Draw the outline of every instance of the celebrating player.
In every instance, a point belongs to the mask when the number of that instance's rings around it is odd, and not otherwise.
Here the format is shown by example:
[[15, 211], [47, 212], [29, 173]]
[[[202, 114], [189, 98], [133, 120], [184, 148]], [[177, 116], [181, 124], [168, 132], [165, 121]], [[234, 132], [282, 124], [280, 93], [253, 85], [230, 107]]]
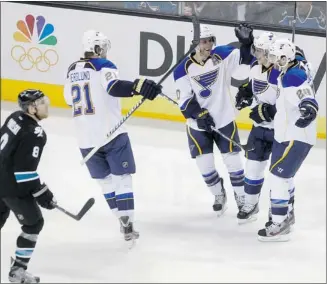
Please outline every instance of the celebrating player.
[[270, 201], [272, 220], [266, 223], [265, 228], [258, 231], [258, 239], [261, 241], [285, 241], [289, 240], [290, 226], [290, 221], [288, 215], [289, 210], [288, 206], [290, 199], [290, 185], [293, 184], [293, 179], [312, 147], [316, 141], [316, 118], [318, 111], [318, 104], [315, 99], [315, 95], [307, 75], [306, 70], [299, 61], [295, 58], [296, 50], [295, 45], [287, 39], [279, 39], [272, 44], [269, 49], [268, 59], [270, 63], [274, 64], [274, 68], [281, 72], [277, 80], [277, 94], [276, 107], [277, 111], [274, 118], [274, 129], [275, 129], [271, 160], [269, 182], [270, 190]]
[[135, 172], [135, 164], [130, 141], [124, 124], [111, 136], [110, 142], [105, 143], [107, 133], [122, 119], [120, 101], [120, 97], [131, 97], [135, 95], [140, 95], [152, 101], [161, 91], [161, 86], [150, 80], [144, 79], [137, 79], [133, 82], [120, 80], [117, 67], [106, 58], [111, 43], [103, 33], [91, 30], [84, 33], [83, 41], [84, 57], [69, 66], [64, 91], [64, 96], [67, 103], [72, 106], [73, 119], [75, 123], [80, 151], [84, 158], [95, 146], [103, 145], [86, 163], [92, 178], [97, 180], [101, 187], [105, 198], [110, 208], [120, 221], [125, 240], [129, 241], [138, 238], [139, 234], [133, 229], [134, 201], [132, 183], [132, 176]]
[[200, 25], [200, 42], [195, 51], [180, 64], [174, 71], [174, 77], [177, 91], [180, 95], [179, 104], [182, 113], [187, 120], [187, 134], [191, 156], [195, 160], [201, 174], [210, 191], [215, 197], [213, 208], [220, 216], [227, 209], [226, 205], [227, 199], [223, 181], [215, 167], [213, 152], [213, 143], [217, 145], [222, 155], [225, 164], [228, 170], [238, 208], [244, 204], [244, 172], [240, 153], [240, 149], [214, 131], [213, 128], [217, 129], [235, 141], [239, 142], [238, 130], [235, 121], [236, 113], [230, 97], [229, 90], [232, 74], [240, 64], [249, 64], [252, 58], [250, 54], [250, 47], [253, 41], [253, 29], [246, 25], [242, 25], [234, 30], [241, 44], [240, 49], [229, 46], [218, 46], [213, 49], [216, 42], [216, 38], [207, 25]]
[[[273, 68], [273, 64], [268, 61], [268, 53], [270, 45], [276, 40], [276, 36], [270, 32], [264, 32], [255, 38], [251, 49], [252, 53], [255, 57], [251, 66], [249, 80], [250, 82], [240, 87], [236, 99], [236, 108], [241, 109], [245, 107], [250, 106], [252, 110], [249, 117], [254, 121], [252, 129], [248, 138], [248, 144], [252, 145], [255, 149], [246, 153], [245, 182], [244, 186], [246, 195], [245, 204], [241, 209], [237, 216], [238, 220], [240, 224], [256, 220], [256, 215], [259, 211], [258, 203], [261, 191], [264, 181], [264, 172], [271, 154], [274, 137], [274, 124], [273, 120], [276, 112], [276, 101], [277, 81], [280, 71]], [[295, 222], [295, 217], [293, 208], [295, 187], [291, 180], [289, 184], [290, 197], [289, 204], [289, 221], [292, 226]], [[309, 65], [305, 60], [303, 51], [297, 48], [296, 54], [296, 58], [302, 65], [306, 66], [306, 73], [310, 75]]]
[[48, 117], [48, 109], [49, 101], [42, 91], [30, 89], [22, 92], [18, 96], [19, 105], [22, 111], [16, 111], [9, 116], [0, 130], [1, 143], [0, 144], [0, 163], [1, 167], [0, 174], [0, 216], [1, 228], [3, 227], [8, 217], [11, 209], [21, 225], [22, 232], [17, 239], [16, 258], [12, 260], [12, 265], [9, 274], [9, 281], [15, 283], [38, 283], [40, 278], [32, 275], [26, 271], [31, 257], [35, 248], [38, 236], [42, 229], [44, 221], [39, 205], [44, 208], [53, 210], [54, 206], [53, 194], [45, 184], [41, 184], [37, 169], [47, 139], [46, 134], [37, 122]]

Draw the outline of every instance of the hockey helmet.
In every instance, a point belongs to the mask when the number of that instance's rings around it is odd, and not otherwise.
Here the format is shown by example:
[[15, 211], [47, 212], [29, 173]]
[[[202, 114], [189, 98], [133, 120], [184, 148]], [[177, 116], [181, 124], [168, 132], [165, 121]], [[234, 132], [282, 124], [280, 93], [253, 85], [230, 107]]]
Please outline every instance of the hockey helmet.
[[270, 32], [264, 32], [254, 38], [254, 41], [251, 47], [251, 54], [259, 59], [263, 56], [266, 58], [268, 57], [268, 53], [270, 45], [276, 40], [276, 37], [274, 33]]
[[42, 91], [33, 89], [29, 89], [22, 91], [18, 96], [18, 103], [21, 109], [26, 112], [28, 110], [28, 106], [35, 102], [35, 101], [44, 97], [45, 97], [44, 93]]
[[283, 39], [278, 39], [270, 46], [269, 50], [268, 59], [270, 63], [277, 65], [280, 71], [285, 67], [291, 62], [295, 60], [296, 48], [294, 44], [289, 39], [281, 38]]
[[91, 52], [100, 55], [103, 53], [107, 53], [111, 47], [111, 44], [108, 38], [101, 32], [100, 32], [93, 30], [89, 30], [84, 33], [83, 38], [83, 48], [84, 52]]
[[210, 29], [208, 25], [201, 25], [200, 28], [200, 39], [211, 38], [212, 38], [214, 45], [216, 44], [216, 38], [212, 31]]

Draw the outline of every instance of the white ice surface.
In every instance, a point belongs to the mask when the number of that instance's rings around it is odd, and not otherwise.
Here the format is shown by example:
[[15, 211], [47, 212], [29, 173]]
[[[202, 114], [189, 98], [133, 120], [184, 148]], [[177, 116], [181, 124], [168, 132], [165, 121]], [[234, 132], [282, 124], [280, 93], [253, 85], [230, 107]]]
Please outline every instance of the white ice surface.
[[[95, 205], [81, 221], [77, 222], [56, 210], [44, 211], [45, 224], [28, 269], [41, 277], [42, 283], [52, 283], [169, 282], [237, 282], [241, 283], [270, 282], [326, 282], [326, 148], [315, 146], [296, 176], [296, 224], [290, 243], [260, 243], [256, 237], [257, 231], [262, 228], [267, 219], [269, 183], [265, 184], [262, 190], [259, 218], [256, 222], [240, 227], [236, 221], [237, 210], [227, 172], [216, 150], [216, 164], [219, 172], [225, 179], [228, 193], [229, 207], [223, 218], [216, 218], [212, 208], [213, 198], [198, 172], [194, 161], [190, 159], [184, 127], [180, 124], [133, 119], [127, 123], [137, 166], [137, 174], [133, 176], [136, 216], [135, 226], [141, 235], [136, 247], [128, 252], [120, 233], [118, 222], [109, 210], [97, 183], [90, 178], [86, 167], [79, 164], [81, 157], [75, 140], [71, 121], [66, 111], [52, 110], [53, 116], [42, 123], [49, 137], [39, 169], [39, 174], [47, 183], [62, 206], [76, 212], [90, 196], [96, 199]], [[10, 257], [14, 254], [17, 236], [20, 232], [20, 227], [12, 213], [1, 233], [1, 283], [6, 283]], [[13, 108], [12, 104], [2, 104], [1, 119], [2, 124]]]

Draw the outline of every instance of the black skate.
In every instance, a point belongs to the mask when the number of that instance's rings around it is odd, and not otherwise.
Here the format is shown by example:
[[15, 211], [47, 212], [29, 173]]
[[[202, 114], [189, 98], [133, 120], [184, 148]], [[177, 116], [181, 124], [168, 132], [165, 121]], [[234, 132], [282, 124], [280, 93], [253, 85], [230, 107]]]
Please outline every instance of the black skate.
[[134, 231], [133, 227], [133, 223], [129, 221], [129, 217], [127, 216], [123, 216], [119, 218], [123, 231], [125, 241], [131, 242], [131, 240], [134, 244], [134, 240], [139, 238], [139, 233], [135, 231]]
[[264, 242], [282, 242], [289, 241], [290, 237], [290, 227], [289, 220], [288, 218], [281, 223], [275, 223], [271, 221], [266, 223], [266, 224], [265, 228], [258, 231], [258, 240]]
[[223, 180], [221, 177], [220, 180], [222, 188], [222, 193], [218, 195], [215, 195], [215, 200], [213, 205], [213, 209], [216, 213], [217, 211], [217, 216], [222, 216], [227, 209], [227, 197], [225, 189], [223, 184]]
[[[139, 232], [134, 230], [134, 227], [133, 229], [133, 233], [134, 239], [138, 239], [139, 237]], [[120, 231], [123, 235], [125, 231], [124, 227], [120, 221]]]
[[14, 266], [15, 262], [15, 261], [12, 257], [11, 259], [11, 263], [12, 265], [9, 274], [9, 282], [12, 283], [39, 283], [40, 281], [40, 277], [34, 276], [26, 271], [27, 270], [22, 267], [18, 266]]
[[237, 215], [238, 223], [240, 225], [245, 224], [251, 222], [253, 222], [257, 220], [257, 215], [259, 211], [259, 208], [258, 203], [254, 205], [252, 204], [245, 204], [240, 210]]

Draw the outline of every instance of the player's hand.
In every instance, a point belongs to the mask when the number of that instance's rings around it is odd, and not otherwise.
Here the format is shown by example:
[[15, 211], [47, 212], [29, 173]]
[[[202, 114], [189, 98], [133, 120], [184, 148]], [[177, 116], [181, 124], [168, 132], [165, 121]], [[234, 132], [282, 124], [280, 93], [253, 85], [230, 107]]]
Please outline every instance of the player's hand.
[[303, 128], [307, 127], [312, 121], [314, 121], [317, 115], [318, 110], [318, 106], [312, 102], [310, 101], [303, 101], [300, 105], [300, 110], [301, 114], [300, 118], [296, 121], [295, 125], [298, 127]]
[[267, 122], [271, 122], [273, 119], [276, 113], [276, 107], [277, 106], [264, 103], [262, 104], [260, 104], [253, 108], [251, 113], [250, 114], [250, 118], [256, 122], [257, 123], [261, 123], [265, 121]]
[[162, 86], [155, 83], [154, 81], [146, 79], [137, 79], [134, 81], [133, 90], [136, 94], [142, 95], [145, 98], [149, 100], [154, 100], [162, 91]]
[[241, 44], [248, 45], [252, 45], [254, 39], [253, 34], [253, 29], [250, 25], [243, 23], [234, 29], [235, 33], [236, 36]]
[[236, 96], [236, 103], [235, 107], [239, 110], [240, 110], [251, 105], [253, 101], [253, 94], [249, 88], [247, 88], [248, 84], [245, 84], [241, 86], [240, 85], [239, 90]]
[[198, 128], [206, 131], [210, 133], [212, 132], [212, 128], [210, 127], [215, 127], [215, 125], [214, 121], [212, 117], [207, 109], [202, 109], [201, 112], [196, 115], [196, 119]]
[[55, 202], [53, 194], [45, 183], [43, 183], [38, 191], [34, 192], [33, 195], [35, 198], [38, 204], [42, 207], [50, 210], [55, 208]]

